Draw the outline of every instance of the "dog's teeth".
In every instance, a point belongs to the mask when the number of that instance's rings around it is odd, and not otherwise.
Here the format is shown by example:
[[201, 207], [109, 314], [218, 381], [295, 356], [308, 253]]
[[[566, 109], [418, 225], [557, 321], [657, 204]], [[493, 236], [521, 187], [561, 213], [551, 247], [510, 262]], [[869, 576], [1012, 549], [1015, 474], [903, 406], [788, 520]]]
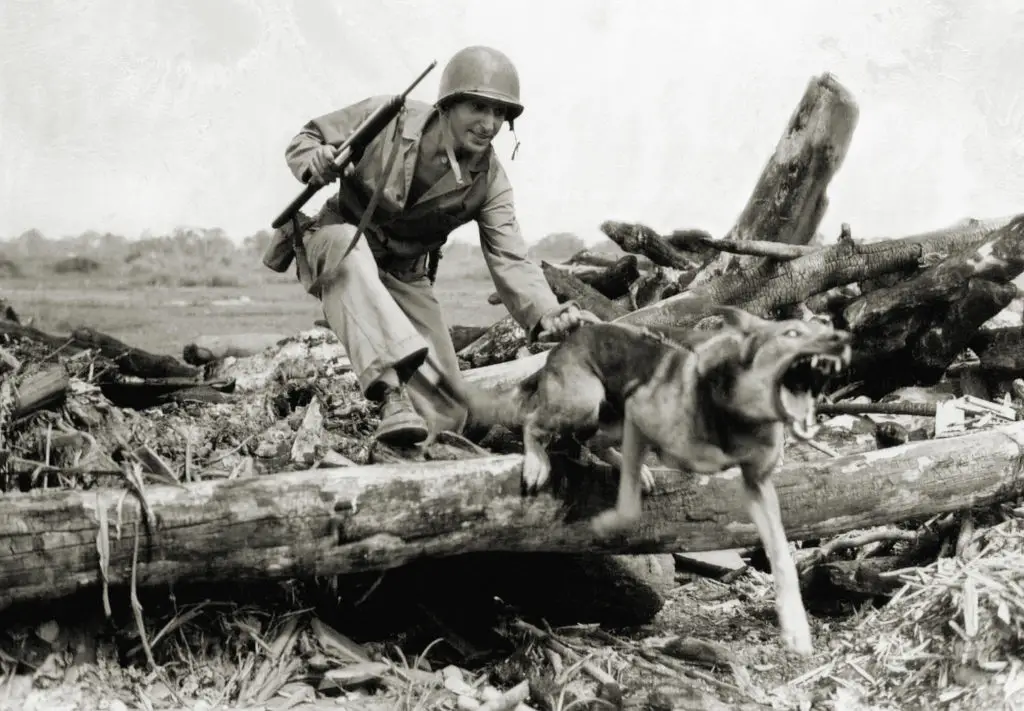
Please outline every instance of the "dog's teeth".
[[818, 355], [813, 355], [811, 358], [810, 363], [812, 368], [817, 368], [820, 359]]

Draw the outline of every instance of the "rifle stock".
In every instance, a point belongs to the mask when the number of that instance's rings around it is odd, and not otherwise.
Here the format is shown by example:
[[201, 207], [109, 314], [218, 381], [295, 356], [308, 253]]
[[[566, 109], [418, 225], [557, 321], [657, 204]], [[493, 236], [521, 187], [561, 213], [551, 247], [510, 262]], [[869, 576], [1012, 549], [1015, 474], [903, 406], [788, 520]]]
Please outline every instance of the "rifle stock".
[[[340, 176], [348, 165], [360, 159], [364, 150], [369, 144], [401, 111], [408, 95], [415, 87], [437, 65], [435, 59], [401, 94], [396, 95], [380, 106], [356, 128], [340, 147], [333, 161]], [[304, 188], [278, 216], [272, 223], [273, 229], [278, 229], [290, 220], [296, 213], [323, 185], [306, 184]]]

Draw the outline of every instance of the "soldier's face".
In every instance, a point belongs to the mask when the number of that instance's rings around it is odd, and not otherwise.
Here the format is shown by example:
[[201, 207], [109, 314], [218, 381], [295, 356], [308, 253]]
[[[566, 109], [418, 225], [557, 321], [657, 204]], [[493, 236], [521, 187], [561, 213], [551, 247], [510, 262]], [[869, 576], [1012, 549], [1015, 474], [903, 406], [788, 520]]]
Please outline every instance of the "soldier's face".
[[498, 104], [475, 98], [457, 102], [449, 109], [449, 121], [456, 144], [456, 149], [472, 153], [480, 153], [487, 149], [493, 139], [501, 129], [506, 116], [506, 109]]

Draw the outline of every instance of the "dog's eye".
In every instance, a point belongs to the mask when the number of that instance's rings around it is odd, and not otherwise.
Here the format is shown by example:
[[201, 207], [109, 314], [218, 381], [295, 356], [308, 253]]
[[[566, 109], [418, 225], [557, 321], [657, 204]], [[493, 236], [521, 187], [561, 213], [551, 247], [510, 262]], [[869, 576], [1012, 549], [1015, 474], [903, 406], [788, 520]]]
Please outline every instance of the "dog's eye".
[[785, 331], [783, 335], [787, 337], [795, 338], [801, 336], [801, 330], [794, 328], [790, 328]]

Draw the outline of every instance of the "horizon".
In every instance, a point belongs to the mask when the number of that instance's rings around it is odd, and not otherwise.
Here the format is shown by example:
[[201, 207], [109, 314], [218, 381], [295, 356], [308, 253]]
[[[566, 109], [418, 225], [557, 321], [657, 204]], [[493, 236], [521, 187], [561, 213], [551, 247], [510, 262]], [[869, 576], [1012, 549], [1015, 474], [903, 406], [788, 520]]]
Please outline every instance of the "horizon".
[[[520, 73], [526, 110], [516, 126], [521, 147], [514, 162], [509, 159], [514, 142], [506, 125], [494, 146], [513, 183], [520, 224], [528, 246], [553, 233], [572, 233], [590, 245], [604, 238], [598, 227], [606, 219], [644, 223], [660, 232], [696, 227], [721, 237], [739, 215], [810, 79], [828, 71], [851, 92], [861, 112], [846, 159], [828, 188], [829, 207], [818, 229], [831, 240], [846, 221], [856, 236], [899, 236], [936, 229], [969, 217], [982, 219], [1016, 213], [1024, 185], [1024, 108], [1015, 69], [1024, 59], [1024, 46], [1013, 41], [1024, 28], [1024, 11], [1007, 0], [987, 1], [985, 13], [959, 9], [954, 1], [846, 4], [791, 0], [765, 5], [737, 0], [716, 4], [651, 0], [642, 7], [619, 0], [581, 0], [501, 6], [470, 0], [427, 6], [399, 0], [349, 6], [324, 0], [236, 0], [207, 4], [198, 0], [124, 5], [110, 0], [76, 2], [51, 2], [2, 4], [0, 147], [6, 159], [0, 194], [0, 238], [10, 240], [33, 228], [52, 240], [77, 236], [89, 230], [135, 239], [172, 233], [175, 228], [220, 229], [235, 242], [269, 229], [272, 218], [302, 189], [283, 163], [284, 146], [308, 119], [374, 94], [399, 92], [435, 58], [439, 63], [410, 97], [431, 102], [444, 64], [455, 50], [469, 44], [490, 44], [509, 54]], [[474, 223], [453, 232], [452, 240], [476, 242]], [[333, 189], [328, 186], [306, 205], [315, 212]]]

